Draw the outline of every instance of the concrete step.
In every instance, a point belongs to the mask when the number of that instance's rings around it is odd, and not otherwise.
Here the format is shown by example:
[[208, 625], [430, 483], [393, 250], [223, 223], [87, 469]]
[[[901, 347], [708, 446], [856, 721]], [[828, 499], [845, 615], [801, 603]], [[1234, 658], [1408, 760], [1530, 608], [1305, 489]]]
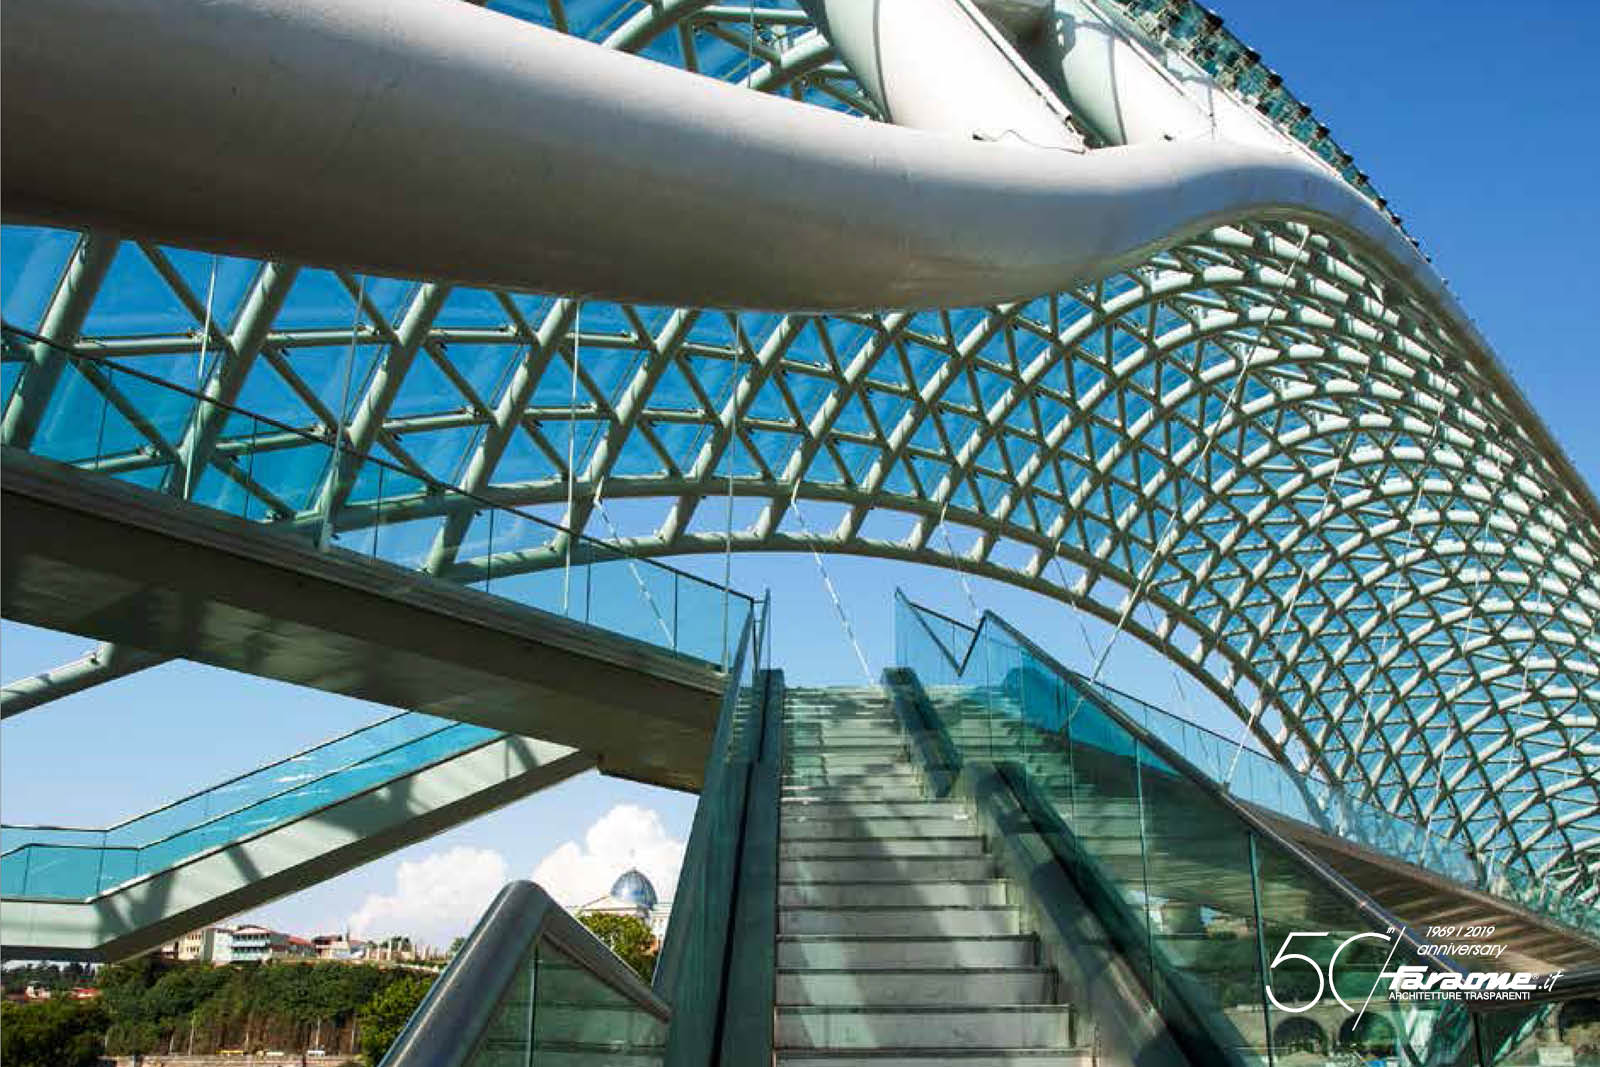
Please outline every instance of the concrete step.
[[885, 787], [921, 785], [923, 777], [919, 771], [902, 761], [882, 769], [872, 770], [858, 767], [826, 769], [804, 768], [785, 769], [779, 782], [783, 785], [835, 785], [839, 786], [870, 785]]
[[931, 1049], [897, 1050], [886, 1052], [865, 1050], [791, 1049], [777, 1051], [777, 1063], [782, 1067], [1094, 1067], [1096, 1060], [1092, 1048], [1071, 1049], [1020, 1049], [998, 1050]]
[[780, 788], [787, 792], [804, 793], [833, 791], [840, 793], [840, 799], [870, 799], [873, 793], [912, 793], [915, 799], [933, 799], [922, 795], [926, 780], [919, 775], [909, 774], [898, 774], [893, 776], [848, 776], [804, 775], [780, 780]]
[[994, 1007], [950, 1006], [878, 1007], [813, 1006], [780, 1008], [776, 1014], [776, 1046], [781, 1049], [799, 1048], [854, 1049], [966, 1049], [1067, 1048], [1071, 1038], [1071, 1010], [1061, 1005], [1025, 1005]]
[[903, 750], [870, 749], [844, 750], [829, 749], [808, 753], [791, 753], [785, 756], [783, 763], [786, 772], [839, 772], [856, 774], [913, 773], [917, 771]]
[[[614, 1043], [579, 1044], [541, 1040], [537, 1044], [537, 1062], [543, 1067], [593, 1067], [598, 1064], [615, 1065], [621, 1067], [660, 1067], [666, 1046], [627, 1048]], [[486, 1040], [474, 1055], [474, 1063], [493, 1064], [515, 1064], [525, 1062], [527, 1057], [526, 1038], [520, 1037]], [[298, 1056], [278, 1061], [266, 1061], [298, 1065]], [[354, 1062], [338, 1058], [331, 1058], [333, 1063]], [[236, 1061], [243, 1063], [257, 1062], [251, 1058]], [[161, 1063], [160, 1059], [149, 1057], [150, 1062]]]
[[855, 784], [833, 785], [825, 783], [788, 783], [781, 786], [781, 803], [786, 807], [790, 805], [873, 803], [894, 804], [915, 804], [930, 799], [925, 792], [926, 786], [921, 780], [872, 785]]
[[854, 736], [846, 739], [804, 735], [785, 738], [785, 758], [814, 758], [831, 754], [874, 753], [881, 757], [894, 756], [901, 759], [909, 758], [904, 738], [895, 736], [871, 737]]
[[796, 858], [847, 857], [862, 859], [897, 857], [982, 857], [985, 852], [984, 837], [973, 835], [938, 837], [828, 838], [780, 841], [779, 859]]
[[909, 857], [875, 858], [843, 857], [819, 858], [781, 858], [779, 864], [779, 880], [793, 882], [810, 881], [827, 882], [850, 881], [898, 883], [946, 881], [966, 882], [986, 880], [993, 877], [995, 869], [993, 861], [988, 855], [964, 857]]
[[900, 775], [865, 776], [857, 775], [807, 775], [780, 780], [780, 796], [815, 796], [832, 793], [831, 799], [870, 799], [874, 797], [889, 800], [912, 800], [925, 799], [926, 782], [920, 776]]
[[779, 884], [778, 903], [780, 907], [883, 906], [918, 907], [943, 906], [973, 907], [1002, 906], [1009, 903], [1006, 882], [996, 879], [968, 882], [883, 883], [879, 882], [808, 882]]
[[1019, 911], [1012, 907], [876, 907], [872, 906], [794, 907], [779, 908], [778, 929], [780, 934], [834, 934], [864, 936], [917, 936], [940, 937], [1001, 936], [1021, 933]]
[[973, 820], [949, 815], [915, 818], [877, 817], [822, 819], [785, 813], [782, 820], [782, 834], [785, 841], [817, 838], [932, 837], [958, 835], [972, 832]]
[[807, 757], [784, 761], [781, 780], [786, 783], [797, 782], [827, 781], [841, 784], [896, 780], [919, 782], [923, 779], [920, 770], [903, 757], [888, 758], [880, 757]]
[[904, 741], [905, 735], [898, 720], [889, 719], [846, 719], [842, 720], [785, 723], [785, 744], [825, 741], [829, 742], [895, 740]]
[[953, 736], [1001, 734], [1016, 738], [1027, 737], [1038, 739], [1056, 736], [1040, 733], [1027, 729], [1017, 722], [1009, 720], [987, 720], [979, 718], [964, 718], [953, 722], [946, 720], [943, 724], [945, 730]]
[[917, 780], [922, 778], [921, 770], [907, 755], [892, 756], [881, 755], [866, 758], [845, 756], [836, 760], [826, 756], [802, 756], [795, 760], [785, 759], [782, 774], [784, 781], [825, 777], [849, 779], [853, 778], [866, 782], [890, 778]]
[[1032, 936], [950, 937], [861, 937], [818, 935], [790, 935], [777, 938], [777, 968], [790, 970], [799, 969], [894, 970], [936, 968], [1001, 968], [1032, 967], [1038, 964], [1037, 944]]
[[966, 806], [959, 801], [947, 800], [887, 801], [867, 799], [838, 801], [797, 799], [782, 806], [782, 815], [785, 825], [792, 821], [804, 820], [902, 818], [918, 819], [935, 817], [964, 818], [969, 816]]
[[847, 739], [828, 738], [816, 740], [800, 738], [786, 745], [785, 756], [786, 760], [804, 760], [847, 757], [861, 758], [870, 756], [875, 759], [909, 759], [904, 740], [898, 737], [870, 738], [854, 737]]
[[813, 712], [797, 714], [786, 714], [783, 721], [786, 727], [837, 726], [900, 726], [901, 718], [890, 709], [834, 709], [826, 711], [819, 709]]
[[1045, 967], [1020, 968], [945, 968], [854, 970], [779, 970], [776, 981], [776, 1001], [778, 1005], [991, 1005], [1051, 1004], [1057, 992], [1054, 973]]

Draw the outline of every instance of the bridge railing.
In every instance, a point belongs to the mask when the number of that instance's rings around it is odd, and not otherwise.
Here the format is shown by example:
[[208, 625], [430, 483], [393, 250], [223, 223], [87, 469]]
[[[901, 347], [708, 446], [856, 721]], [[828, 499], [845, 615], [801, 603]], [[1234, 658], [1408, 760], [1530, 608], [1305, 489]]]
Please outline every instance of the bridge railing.
[[[97, 355], [54, 346], [37, 336], [3, 327], [3, 392], [9, 410], [31, 374], [54, 374], [53, 388], [31, 394], [44, 408], [32, 413], [27, 452], [185, 499], [335, 552], [354, 553], [409, 568], [725, 668], [753, 613], [752, 598], [664, 564], [635, 556], [515, 507], [505, 506], [377, 457], [351, 453], [339, 432], [293, 426], [245, 411]], [[9, 898], [81, 900], [491, 742], [503, 735], [497, 731], [417, 713], [404, 712], [111, 827], [0, 826], [0, 893]]]
[[148, 874], [167, 869], [191, 857], [271, 829], [504, 737], [503, 733], [488, 728], [412, 712], [392, 716], [108, 828], [98, 829], [44, 826], [0, 826], [0, 895], [8, 899], [86, 900]]
[[534, 883], [516, 882], [502, 890], [382, 1061], [381, 1067], [506, 1067], [548, 1062], [679, 1064], [752, 1063], [770, 1053], [774, 965], [778, 767], [781, 737], [774, 708], [782, 702], [781, 682], [764, 660], [769, 654], [770, 596], [741, 627], [669, 922], [652, 983], [647, 985]]
[[740, 637], [676, 888], [673, 907], [653, 977], [653, 989], [676, 1010], [664, 1061], [670, 1067], [750, 1063], [769, 1055], [773, 1040], [778, 816], [782, 749], [783, 676], [770, 669], [771, 594]]
[[[427, 471], [352, 449], [349, 426], [294, 426], [250, 412], [92, 352], [61, 347], [6, 325], [0, 362], [7, 410], [33, 404], [28, 435], [8, 434], [5, 445], [176, 497], [310, 541], [322, 549], [351, 552], [421, 572], [723, 667], [752, 607], [752, 598], [694, 575], [580, 534], [527, 510], [494, 501], [492, 489], [471, 493]], [[28, 388], [28, 379], [36, 374], [54, 378], [50, 388]]]
[[1225, 792], [1170, 745], [1124, 713], [990, 612], [976, 630], [922, 612], [902, 596], [897, 605], [897, 656], [906, 679], [914, 678], [919, 702], [974, 780], [999, 779], [1092, 911], [1191, 1061], [1239, 1067], [1276, 1062], [1298, 1050], [1397, 1057], [1397, 1062], [1477, 1064], [1475, 1022], [1457, 1003], [1391, 1003], [1382, 978], [1400, 965], [1460, 975], [1455, 961], [1429, 956], [1414, 933]]
[[[1481, 854], [1461, 843], [1376, 805], [1360, 801], [1344, 789], [1309, 774], [1293, 771], [1265, 754], [1247, 747], [1240, 750], [1237, 742], [1109, 686], [1073, 674], [1075, 684], [1088, 688], [1138, 725], [1160, 739], [1235, 798], [1277, 816], [1294, 820], [1420, 867], [1594, 935], [1600, 935], [1600, 911], [1560, 890], [1558, 886]], [[897, 642], [903, 642], [906, 633], [920, 632], [958, 662], [974, 646], [975, 629], [910, 601], [901, 596], [897, 610]], [[915, 618], [915, 629], [906, 627]]]
[[380, 1063], [384, 1067], [522, 1067], [538, 1062], [661, 1064], [672, 1008], [577, 920], [534, 883], [523, 881], [509, 883], [497, 896]]

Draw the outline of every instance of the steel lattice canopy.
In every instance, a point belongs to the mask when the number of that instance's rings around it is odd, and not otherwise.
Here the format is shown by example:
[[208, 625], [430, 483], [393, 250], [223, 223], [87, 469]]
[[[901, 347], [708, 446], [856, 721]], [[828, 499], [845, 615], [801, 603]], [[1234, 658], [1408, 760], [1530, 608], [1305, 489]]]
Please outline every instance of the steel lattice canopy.
[[[1277, 756], [1592, 901], [1600, 827], [1595, 734], [1600, 695], [1600, 524], [1594, 502], [1504, 376], [1472, 353], [1426, 305], [1338, 241], [1295, 222], [1238, 222], [1090, 285], [1012, 306], [824, 316], [652, 307], [463, 289], [220, 258], [73, 232], [7, 227], [6, 321], [29, 329], [81, 315], [81, 346], [298, 427], [347, 430], [350, 453], [378, 452], [416, 474], [414, 484], [376, 494], [355, 469], [321, 481], [274, 460], [275, 442], [169, 417], [107, 427], [127, 448], [111, 466], [129, 478], [185, 445], [160, 428], [211, 436], [218, 462], [252, 459], [252, 490], [277, 515], [336, 507], [341, 531], [362, 530], [399, 502], [442, 522], [428, 566], [460, 576], [546, 567], [555, 559], [536, 550], [490, 559], [454, 551], [468, 513], [446, 514], [430, 480], [564, 515], [570, 446], [577, 492], [569, 524], [651, 555], [720, 551], [727, 477], [746, 506], [735, 550], [819, 549], [953, 566], [1046, 594], [1126, 628], [1202, 680]], [[694, 0], [508, 0], [491, 8], [765, 92], [871, 117], [873, 107], [795, 2], [739, 7]], [[629, 515], [622, 531], [596, 496]]]

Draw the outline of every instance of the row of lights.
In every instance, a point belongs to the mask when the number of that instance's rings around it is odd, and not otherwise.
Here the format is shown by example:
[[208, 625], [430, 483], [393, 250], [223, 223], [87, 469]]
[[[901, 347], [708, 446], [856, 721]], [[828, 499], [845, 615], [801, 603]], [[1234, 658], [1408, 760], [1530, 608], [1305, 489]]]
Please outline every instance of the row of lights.
[[[1351, 185], [1370, 198], [1397, 228], [1404, 230], [1402, 217], [1389, 209], [1387, 200], [1375, 191], [1366, 172], [1355, 169], [1352, 155], [1332, 140], [1328, 126], [1317, 122], [1308, 134], [1303, 127], [1312, 120], [1312, 108], [1294, 97], [1284, 85], [1282, 76], [1261, 65], [1261, 55], [1224, 30], [1224, 18], [1192, 0], [1117, 0], [1135, 20], [1154, 34], [1159, 42], [1191, 56], [1223, 84], [1321, 157], [1334, 165]], [[1248, 84], [1251, 74], [1258, 75], [1261, 89]], [[1180, 32], [1187, 20], [1194, 27], [1190, 33]], [[1420, 252], [1420, 243], [1408, 234], [1407, 238]]]

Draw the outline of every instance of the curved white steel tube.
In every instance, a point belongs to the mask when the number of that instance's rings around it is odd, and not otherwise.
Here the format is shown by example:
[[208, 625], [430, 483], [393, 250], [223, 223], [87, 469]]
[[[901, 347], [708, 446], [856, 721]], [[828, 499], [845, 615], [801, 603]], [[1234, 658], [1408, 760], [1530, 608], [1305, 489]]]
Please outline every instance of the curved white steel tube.
[[614, 52], [467, 5], [427, 0], [10, 0], [3, 12], [3, 190], [9, 217], [107, 228], [179, 243], [417, 277], [693, 305], [814, 309], [969, 305], [1025, 297], [1104, 274], [1172, 242], [1244, 216], [1292, 216], [1313, 219], [1375, 251], [1454, 311], [1453, 302], [1411, 244], [1353, 191], [1290, 153], [1213, 143], [1158, 144], [1076, 153], [1020, 151], [863, 121], [756, 93]]
[[831, 44], [886, 118], [895, 125], [1015, 146], [1085, 152], [1083, 137], [1071, 126], [1067, 109], [970, 0], [807, 0], [808, 8]]

